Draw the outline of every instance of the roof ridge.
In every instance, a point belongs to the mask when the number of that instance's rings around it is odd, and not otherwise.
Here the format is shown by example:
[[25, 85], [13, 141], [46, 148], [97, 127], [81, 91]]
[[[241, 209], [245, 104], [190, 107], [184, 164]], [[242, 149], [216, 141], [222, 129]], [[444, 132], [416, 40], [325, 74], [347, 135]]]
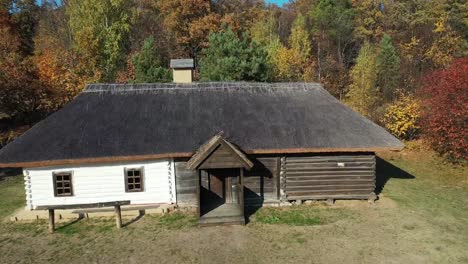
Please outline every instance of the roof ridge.
[[309, 82], [280, 82], [276, 83], [258, 82], [195, 82], [191, 83], [149, 83], [129, 84], [107, 83], [88, 84], [82, 93], [116, 92], [148, 91], [157, 90], [188, 90], [211, 89], [289, 89], [312, 89], [323, 88], [319, 83]]

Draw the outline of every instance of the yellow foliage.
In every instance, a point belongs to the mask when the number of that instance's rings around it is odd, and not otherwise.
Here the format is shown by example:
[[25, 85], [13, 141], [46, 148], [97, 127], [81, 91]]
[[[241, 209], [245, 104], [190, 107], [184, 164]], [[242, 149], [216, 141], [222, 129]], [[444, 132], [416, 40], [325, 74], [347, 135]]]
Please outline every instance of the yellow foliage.
[[414, 57], [414, 54], [418, 54], [416, 52], [418, 51], [420, 44], [420, 40], [414, 36], [413, 36], [410, 41], [410, 42], [402, 44], [401, 49], [404, 57], [411, 61]]
[[399, 92], [399, 99], [387, 107], [385, 114], [381, 121], [384, 123], [386, 128], [394, 135], [400, 138], [405, 139], [411, 139], [415, 137], [420, 128], [418, 123], [420, 116], [420, 103], [412, 97], [410, 95]]

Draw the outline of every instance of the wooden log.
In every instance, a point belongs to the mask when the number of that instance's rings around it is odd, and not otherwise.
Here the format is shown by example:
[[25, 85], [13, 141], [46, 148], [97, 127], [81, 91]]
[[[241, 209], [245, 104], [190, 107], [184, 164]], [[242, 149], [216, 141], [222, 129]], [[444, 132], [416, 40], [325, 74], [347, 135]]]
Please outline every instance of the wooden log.
[[116, 205], [114, 206], [116, 218], [116, 225], [118, 229], [122, 228], [122, 222], [121, 213], [121, 209], [120, 205]]
[[55, 230], [55, 216], [54, 209], [50, 209], [48, 210], [49, 214], [49, 218], [48, 229], [49, 233], [53, 233]]

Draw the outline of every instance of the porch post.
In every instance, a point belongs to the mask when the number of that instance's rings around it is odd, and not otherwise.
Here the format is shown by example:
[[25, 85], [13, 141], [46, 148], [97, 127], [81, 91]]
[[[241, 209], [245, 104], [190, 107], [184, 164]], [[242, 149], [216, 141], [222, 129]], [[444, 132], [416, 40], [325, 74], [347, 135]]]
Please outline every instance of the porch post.
[[244, 177], [244, 168], [241, 167], [240, 170], [240, 193], [239, 195], [241, 208], [242, 212], [242, 216], [244, 216], [244, 187], [243, 183]]
[[200, 188], [201, 180], [201, 170], [199, 169], [197, 169], [197, 201], [198, 205], [197, 210], [198, 218], [202, 217], [201, 216], [201, 196], [200, 198], [201, 192]]

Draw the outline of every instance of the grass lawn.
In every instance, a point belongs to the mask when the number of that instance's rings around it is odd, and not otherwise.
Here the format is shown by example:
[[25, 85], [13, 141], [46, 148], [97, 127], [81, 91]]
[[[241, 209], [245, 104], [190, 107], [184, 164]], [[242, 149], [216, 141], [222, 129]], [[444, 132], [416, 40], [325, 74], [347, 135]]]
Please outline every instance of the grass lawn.
[[[383, 186], [380, 200], [374, 206], [364, 201], [339, 201], [333, 206], [322, 204], [305, 205], [282, 208], [264, 208], [256, 212], [247, 226], [197, 227], [195, 215], [177, 213], [162, 216], [146, 215], [140, 220], [120, 230], [114, 229], [114, 219], [92, 219], [60, 224], [56, 234], [47, 234], [47, 222], [27, 223], [16, 223], [4, 222], [0, 224], [0, 263], [106, 263], [326, 263], [468, 263], [468, 175], [466, 167], [447, 164], [427, 150], [413, 150], [400, 153], [378, 153], [381, 158], [378, 162], [379, 184]], [[24, 204], [23, 178], [19, 177], [0, 181], [0, 217], [5, 217]]]

